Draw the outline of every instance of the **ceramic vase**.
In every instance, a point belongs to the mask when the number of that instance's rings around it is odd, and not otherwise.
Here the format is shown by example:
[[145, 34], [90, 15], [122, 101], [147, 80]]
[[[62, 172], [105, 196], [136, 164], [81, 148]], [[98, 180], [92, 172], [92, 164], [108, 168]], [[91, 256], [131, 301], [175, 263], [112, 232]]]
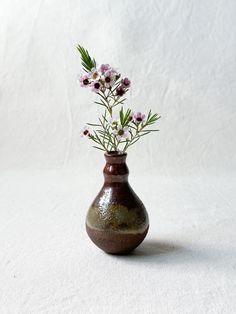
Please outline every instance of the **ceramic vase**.
[[126, 164], [127, 153], [111, 152], [105, 154], [106, 163], [103, 171], [104, 177], [104, 183], [100, 191], [92, 203], [88, 211], [86, 219], [86, 229], [90, 238], [94, 243], [94, 244], [107, 253], [116, 254], [127, 254], [136, 248], [144, 239], [148, 231], [149, 225], [149, 221], [147, 212], [142, 202], [132, 189], [128, 181], [129, 170]]

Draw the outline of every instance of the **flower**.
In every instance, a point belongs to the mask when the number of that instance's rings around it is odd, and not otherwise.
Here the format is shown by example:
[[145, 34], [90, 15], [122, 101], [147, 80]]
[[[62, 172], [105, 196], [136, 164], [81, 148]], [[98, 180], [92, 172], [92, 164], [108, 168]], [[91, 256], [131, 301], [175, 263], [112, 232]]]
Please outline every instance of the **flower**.
[[127, 88], [129, 88], [131, 84], [131, 81], [127, 78], [125, 78], [121, 80], [121, 83], [122, 87]]
[[118, 125], [117, 129], [114, 129], [113, 131], [113, 135], [114, 133], [119, 141], [120, 141], [120, 140], [128, 138], [129, 134], [129, 128], [127, 127], [122, 127], [122, 125]]
[[81, 130], [80, 135], [81, 133], [81, 137], [88, 137], [90, 133], [89, 130], [90, 129], [86, 126]]
[[89, 80], [89, 76], [86, 74], [84, 75], [79, 78], [81, 88], [82, 87], [88, 87], [90, 83]]
[[95, 80], [95, 81], [92, 82], [91, 87], [92, 87], [92, 91], [97, 92], [98, 93], [102, 87], [101, 83], [100, 82]]
[[142, 112], [136, 112], [138, 113], [134, 113], [133, 116], [133, 122], [138, 123], [140, 123], [144, 121], [145, 119], [145, 114], [140, 113]]
[[125, 94], [125, 90], [124, 89], [121, 85], [117, 87], [116, 90], [116, 95], [118, 96], [122, 96]]
[[141, 112], [134, 112], [129, 108], [124, 108], [125, 99], [131, 86], [131, 82], [129, 78], [120, 74], [119, 70], [106, 63], [98, 64], [95, 59], [91, 57], [88, 51], [78, 44], [77, 48], [81, 57], [81, 62], [84, 72], [79, 75], [79, 79], [81, 87], [87, 87], [95, 92], [99, 100], [94, 102], [97, 104], [104, 107], [104, 113], [98, 118], [98, 122], [94, 123], [87, 123], [81, 131], [81, 136], [95, 143], [94, 148], [107, 152], [126, 152], [128, 148], [139, 140], [143, 136], [158, 130], [151, 127], [160, 117], [158, 113], [152, 113], [151, 109], [147, 115]]
[[113, 130], [116, 129], [117, 129], [119, 122], [119, 118], [117, 117], [112, 117], [110, 121], [110, 125]]
[[107, 87], [108, 88], [113, 86], [115, 82], [116, 78], [116, 71], [115, 73], [112, 69], [107, 71], [104, 74], [103, 79], [105, 83], [105, 87]]
[[100, 76], [98, 70], [96, 68], [92, 68], [90, 73], [90, 77], [94, 80], [97, 80], [99, 77]]
[[110, 69], [110, 65], [108, 64], [102, 64], [99, 69], [101, 72], [103, 74]]

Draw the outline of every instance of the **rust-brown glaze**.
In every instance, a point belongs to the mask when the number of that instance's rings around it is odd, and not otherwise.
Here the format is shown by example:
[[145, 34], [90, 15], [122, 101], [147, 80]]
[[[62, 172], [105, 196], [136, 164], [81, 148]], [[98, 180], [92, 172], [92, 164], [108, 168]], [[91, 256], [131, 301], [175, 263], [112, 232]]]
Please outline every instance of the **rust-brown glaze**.
[[146, 236], [149, 227], [148, 226], [144, 232], [135, 234], [121, 233], [117, 233], [110, 231], [105, 232], [105, 231], [96, 230], [91, 228], [86, 224], [86, 229], [89, 236], [92, 241], [101, 249], [107, 253], [112, 254], [127, 254], [129, 253], [137, 247], [139, 246]]
[[92, 241], [101, 249], [108, 253], [117, 254], [123, 254], [132, 250], [138, 246], [142, 242], [146, 235], [149, 227], [148, 215], [143, 204], [131, 187], [128, 182], [128, 177], [129, 171], [126, 162], [127, 153], [111, 152], [113, 153], [105, 153], [106, 163], [103, 171], [104, 175], [104, 185], [89, 208], [86, 220], [86, 226], [87, 232]]

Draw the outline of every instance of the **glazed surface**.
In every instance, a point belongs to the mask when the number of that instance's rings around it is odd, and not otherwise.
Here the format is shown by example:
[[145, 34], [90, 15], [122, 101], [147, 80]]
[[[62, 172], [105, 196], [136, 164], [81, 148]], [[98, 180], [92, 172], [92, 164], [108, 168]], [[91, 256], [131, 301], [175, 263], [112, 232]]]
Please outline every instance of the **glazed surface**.
[[92, 203], [88, 211], [86, 219], [86, 229], [89, 236], [94, 243], [103, 250], [110, 253], [116, 254], [130, 251], [136, 247], [142, 242], [146, 235], [149, 227], [149, 221], [147, 212], [142, 202], [133, 190], [128, 182], [129, 171], [126, 162], [126, 154], [112, 155], [105, 154], [106, 164], [103, 171], [104, 175], [104, 183], [100, 191]]
[[106, 232], [100, 230], [96, 230], [91, 228], [87, 225], [86, 224], [86, 229], [88, 234], [91, 239], [99, 248], [108, 253], [113, 254], [126, 254], [130, 252], [136, 248], [138, 246], [139, 246], [146, 236], [146, 235], [148, 231], [148, 226], [143, 232], [134, 234], [128, 233], [122, 233], [110, 231], [106, 231]]
[[115, 184], [109, 185], [105, 184], [94, 201], [89, 209], [87, 216], [86, 222], [89, 227], [98, 230], [104, 230], [117, 231], [121, 232], [130, 233], [143, 232], [148, 225], [148, 216], [145, 207], [141, 201], [134, 192], [128, 183], [124, 184]]

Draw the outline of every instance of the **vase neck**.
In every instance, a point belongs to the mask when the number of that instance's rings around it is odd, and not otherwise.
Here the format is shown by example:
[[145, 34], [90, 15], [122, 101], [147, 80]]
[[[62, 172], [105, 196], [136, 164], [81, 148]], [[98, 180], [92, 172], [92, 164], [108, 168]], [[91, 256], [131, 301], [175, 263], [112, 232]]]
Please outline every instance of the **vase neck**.
[[105, 182], [109, 183], [113, 182], [117, 182], [124, 183], [128, 181], [128, 178], [129, 170], [126, 164], [126, 160], [127, 154], [125, 153], [119, 153], [113, 152], [115, 153], [105, 153], [105, 155], [106, 163], [103, 171], [104, 175]]

